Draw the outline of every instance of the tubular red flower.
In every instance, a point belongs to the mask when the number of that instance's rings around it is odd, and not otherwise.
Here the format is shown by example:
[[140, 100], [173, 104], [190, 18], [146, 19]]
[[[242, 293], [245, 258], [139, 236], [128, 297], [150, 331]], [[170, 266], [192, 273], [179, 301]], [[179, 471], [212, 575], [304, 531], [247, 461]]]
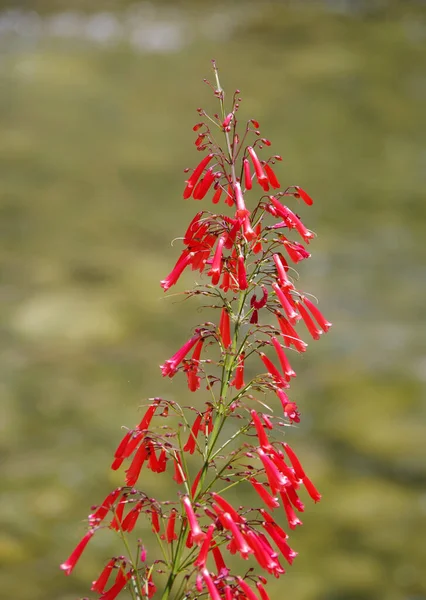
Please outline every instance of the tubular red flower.
[[268, 450], [272, 447], [270, 443], [266, 433], [261, 422], [258, 414], [256, 410], [252, 409], [250, 412], [256, 429], [257, 434], [261, 448]]
[[198, 183], [193, 192], [193, 200], [199, 200], [203, 199], [211, 186], [215, 178], [215, 174], [213, 173], [213, 169], [211, 166], [207, 171], [204, 177]]
[[265, 569], [270, 573], [274, 572], [277, 567], [279, 567], [279, 563], [276, 561], [277, 553], [269, 550], [262, 542], [259, 536], [255, 534], [252, 530], [247, 530], [244, 534], [245, 539], [252, 549], [254, 553], [254, 556], [261, 567]]
[[254, 254], [258, 254], [258, 253], [262, 252], [263, 248], [262, 247], [262, 235], [261, 237], [262, 229], [262, 224], [259, 222], [255, 227], [254, 232], [255, 230], [256, 238], [253, 242], [252, 249], [252, 250]]
[[270, 536], [286, 560], [290, 565], [292, 564], [294, 559], [298, 554], [288, 545], [286, 541], [286, 537], [281, 535], [278, 529], [274, 527], [271, 523], [263, 522], [262, 525], [267, 532]]
[[207, 569], [205, 568], [204, 568], [201, 573], [204, 581], [207, 587], [211, 600], [222, 600], [216, 587]]
[[299, 186], [295, 186], [293, 187], [297, 190], [297, 194], [294, 194], [297, 196], [298, 194], [307, 205], [312, 205], [313, 203], [313, 201], [311, 197]]
[[137, 502], [135, 506], [131, 510], [123, 521], [121, 527], [123, 531], [131, 532], [134, 528], [144, 504], [144, 501], [140, 500], [142, 501]]
[[321, 495], [315, 487], [311, 480], [305, 475], [303, 478], [303, 483], [308, 493], [315, 503], [320, 501], [321, 497]]
[[106, 497], [100, 506], [96, 510], [94, 513], [89, 515], [88, 519], [91, 526], [99, 525], [103, 520], [108, 513], [110, 509], [113, 504], [117, 499], [121, 493], [123, 488], [119, 487], [106, 496]]
[[231, 344], [230, 325], [230, 319], [229, 314], [226, 308], [223, 308], [221, 314], [219, 326], [219, 331], [223, 346], [226, 350]]
[[159, 533], [160, 529], [159, 516], [157, 511], [153, 508], [152, 508], [150, 512], [151, 516], [152, 529], [153, 533]]
[[249, 480], [255, 490], [268, 507], [272, 509], [279, 507], [279, 503], [277, 498], [273, 497], [263, 485], [254, 478], [249, 479]]
[[286, 490], [287, 494], [288, 497], [293, 506], [300, 512], [304, 512], [304, 504], [302, 503], [295, 490], [292, 486], [287, 486]]
[[212, 284], [217, 285], [219, 281], [222, 268], [222, 258], [223, 248], [225, 241], [225, 235], [222, 235], [218, 240], [213, 260], [211, 269], [209, 270], [208, 274], [212, 279]]
[[130, 571], [125, 574], [121, 568], [118, 572], [114, 585], [108, 590], [102, 593], [99, 600], [114, 600], [119, 594], [128, 582], [134, 572]]
[[259, 184], [265, 191], [269, 191], [269, 186], [268, 179], [264, 172], [261, 164], [253, 148], [250, 146], [246, 148], [250, 156], [256, 174], [257, 180]]
[[258, 599], [256, 595], [250, 586], [239, 576], [237, 576], [237, 580], [241, 589], [242, 589], [247, 599], [248, 600], [258, 600]]
[[305, 304], [310, 311], [321, 328], [325, 333], [329, 330], [333, 323], [328, 322], [319, 310], [316, 305], [309, 300], [306, 296], [303, 296], [302, 299]]
[[257, 582], [256, 585], [257, 588], [259, 592], [261, 600], [270, 600], [269, 596], [266, 591], [261, 582]]
[[200, 470], [196, 476], [192, 485], [191, 490], [191, 495], [193, 499], [195, 497], [197, 492], [198, 486], [201, 476], [203, 472], [203, 469], [200, 469]]
[[252, 188], [252, 180], [251, 176], [250, 169], [249, 161], [245, 158], [243, 161], [244, 176], [244, 180], [245, 186], [247, 190], [251, 190]]
[[247, 210], [242, 192], [241, 187], [239, 182], [234, 182], [234, 190], [237, 209], [236, 214], [236, 218], [243, 219], [249, 216], [250, 212]]
[[230, 385], [234, 386], [238, 390], [242, 389], [245, 385], [244, 380], [244, 364], [245, 354], [241, 353], [238, 357], [237, 362], [237, 366], [236, 366], [234, 379], [231, 381]]
[[294, 289], [293, 283], [289, 280], [281, 259], [280, 254], [273, 254], [273, 259], [277, 269], [278, 277], [278, 282], [280, 286], [286, 288], [290, 289]]
[[110, 528], [118, 531], [122, 528], [122, 524], [124, 509], [126, 506], [128, 501], [127, 498], [128, 494], [125, 492], [115, 508], [114, 515], [109, 525]]
[[296, 305], [303, 320], [309, 332], [314, 340], [318, 340], [321, 336], [322, 332], [316, 325], [312, 319], [308, 312], [304, 306], [301, 302], [297, 302]]
[[285, 376], [288, 381], [292, 377], [296, 377], [296, 373], [292, 368], [284, 351], [282, 347], [276, 338], [272, 337], [271, 341], [272, 341]]
[[134, 457], [130, 466], [126, 471], [126, 482], [128, 486], [134, 486], [138, 480], [141, 470], [146, 459], [148, 455], [146, 445], [141, 443]]
[[117, 561], [117, 558], [112, 558], [105, 567], [98, 578], [98, 579], [92, 582], [91, 591], [96, 591], [102, 593], [108, 581], [114, 567]]
[[254, 241], [257, 237], [257, 236], [256, 232], [252, 229], [249, 217], [247, 216], [246, 216], [243, 221], [243, 226], [244, 236], [247, 242]]
[[208, 528], [207, 532], [201, 546], [199, 554], [197, 558], [194, 562], [194, 566], [201, 569], [205, 568], [207, 559], [211, 544], [213, 533], [215, 529], [215, 525], [211, 524]]
[[285, 294], [281, 289], [278, 284], [274, 282], [272, 286], [282, 307], [284, 310], [290, 323], [295, 324], [300, 317], [293, 307]]
[[210, 155], [205, 156], [194, 170], [193, 172], [187, 181], [187, 185], [185, 188], [183, 195], [184, 199], [186, 199], [190, 197], [193, 191], [193, 189], [199, 178], [204, 169], [213, 157], [213, 154], [208, 154]]
[[186, 480], [185, 472], [184, 472], [180, 455], [177, 451], [174, 454], [174, 471], [175, 471], [173, 479], [178, 484], [183, 484]]
[[280, 238], [290, 258], [293, 262], [297, 263], [305, 259], [310, 258], [311, 254], [307, 251], [301, 243], [288, 240], [283, 234]]
[[213, 196], [212, 201], [213, 204], [218, 204], [220, 200], [223, 190], [223, 189], [220, 184], [219, 184]]
[[200, 361], [200, 357], [204, 342], [204, 338], [200, 338], [195, 346], [190, 362], [186, 371], [188, 383], [188, 388], [193, 392], [199, 389], [200, 385], [200, 378], [198, 375], [198, 369]]
[[245, 523], [246, 519], [241, 515], [222, 497], [218, 494], [212, 491], [212, 497], [222, 510], [219, 510], [218, 513], [222, 512], [226, 512], [230, 514], [233, 520], [237, 523]]
[[271, 166], [267, 163], [266, 162], [263, 166], [265, 172], [271, 186], [271, 187], [276, 189], [280, 188], [280, 184]]
[[191, 262], [195, 255], [195, 253], [184, 250], [184, 251], [171, 272], [165, 279], [161, 281], [161, 287], [166, 291], [176, 283], [184, 270]]
[[206, 535], [201, 529], [192, 507], [191, 501], [188, 496], [185, 496], [182, 501], [184, 506], [185, 511], [187, 515], [188, 521], [193, 539], [197, 545], [201, 545], [206, 536]]
[[75, 566], [88, 543], [94, 534], [95, 530], [91, 528], [84, 536], [73, 551], [69, 557], [65, 562], [60, 565], [60, 569], [64, 571], [66, 575], [70, 575]]
[[295, 473], [298, 478], [303, 480], [306, 476], [302, 466], [298, 458], [292, 449], [287, 443], [283, 443], [283, 447], [294, 469]]
[[166, 360], [164, 364], [161, 367], [163, 377], [166, 376], [173, 377], [177, 371], [177, 368], [181, 362], [192, 348], [193, 348], [201, 336], [198, 332], [186, 342], [170, 359]]
[[212, 548], [212, 553], [214, 561], [219, 575], [226, 577], [229, 573], [229, 569], [227, 568], [225, 563], [221, 552], [218, 546], [215, 544]]
[[178, 538], [175, 532], [175, 523], [177, 511], [173, 507], [170, 514], [168, 519], [166, 531], [166, 535], [165, 537], [167, 542], [170, 543]]
[[273, 378], [276, 384], [281, 388], [285, 388], [289, 387], [288, 384], [284, 378], [279, 372], [278, 370], [269, 358], [263, 353], [258, 353], [267, 370], [269, 375]]
[[237, 263], [237, 270], [239, 289], [242, 290], [246, 290], [248, 287], [247, 277], [246, 276], [245, 261], [244, 257], [240, 255], [238, 258]]
[[283, 335], [284, 341], [286, 347], [293, 345], [298, 352], [306, 352], [307, 345], [300, 337], [296, 331], [290, 323], [277, 311], [276, 314], [279, 325]]
[[225, 512], [218, 515], [219, 520], [225, 528], [230, 531], [233, 537], [234, 542], [243, 559], [248, 559], [248, 556], [253, 553], [253, 552], [249, 545], [248, 545], [230, 514], [231, 513]]
[[295, 513], [285, 490], [280, 491], [280, 496], [282, 500], [284, 508], [288, 522], [290, 528], [294, 530], [297, 525], [302, 525], [302, 523]]
[[272, 493], [284, 490], [286, 485], [288, 485], [288, 478], [282, 474], [274, 463], [268, 455], [260, 448], [258, 448], [257, 452], [263, 464], [271, 489]]
[[192, 455], [195, 450], [196, 445], [196, 441], [199, 432], [202, 419], [202, 415], [198, 414], [194, 421], [188, 440], [183, 449], [186, 452], [188, 452]]

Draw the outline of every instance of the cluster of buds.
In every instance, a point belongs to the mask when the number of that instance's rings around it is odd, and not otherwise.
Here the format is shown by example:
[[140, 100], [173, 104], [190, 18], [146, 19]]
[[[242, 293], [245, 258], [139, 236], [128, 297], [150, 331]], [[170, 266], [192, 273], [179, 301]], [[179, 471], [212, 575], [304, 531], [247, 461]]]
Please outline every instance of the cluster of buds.
[[[306, 352], [305, 333], [316, 340], [331, 327], [310, 296], [299, 289], [295, 265], [311, 256], [306, 248], [314, 236], [295, 212], [296, 200], [301, 199], [308, 207], [313, 201], [298, 185], [282, 190], [273, 166], [281, 157], [259, 158], [270, 147], [270, 141], [260, 136], [258, 121], [248, 120], [242, 133], [238, 131], [239, 90], [234, 94], [230, 112], [225, 111], [225, 100], [214, 62], [215, 84], [211, 86], [220, 104], [220, 113], [210, 116], [199, 108], [200, 121], [194, 126], [196, 150], [207, 153], [193, 171], [189, 170], [183, 194], [184, 198], [224, 205], [226, 215], [205, 207], [195, 215], [183, 237], [183, 250], [170, 274], [160, 284], [165, 291], [175, 285], [186, 268], [199, 271], [208, 282], [184, 293], [190, 296], [201, 295], [209, 300], [217, 319], [198, 326], [186, 343], [161, 366], [162, 376], [172, 378], [181, 373], [185, 374], [190, 392], [206, 389], [209, 399], [202, 410], [160, 398], [152, 398], [139, 424], [127, 431], [115, 451], [112, 470], [125, 465], [125, 485], [112, 491], [88, 518], [89, 530], [61, 568], [69, 575], [92, 536], [103, 526], [116, 531], [126, 545], [126, 556], [112, 557], [91, 587], [104, 600], [113, 600], [124, 588], [136, 599], [153, 597], [163, 581], [161, 598], [194, 599], [205, 595], [213, 600], [268, 600], [266, 574], [277, 578], [285, 573], [283, 562], [291, 565], [297, 553], [289, 546], [287, 532], [302, 524], [299, 516], [305, 509], [299, 494], [303, 490], [316, 503], [321, 496], [284, 438], [284, 428], [300, 422], [300, 410], [288, 391], [296, 373], [291, 365], [291, 354]], [[143, 468], [172, 477], [176, 487], [176, 497], [163, 503], [136, 488]], [[132, 555], [125, 535], [135, 528], [142, 514], [147, 518], [158, 541], [162, 557], [150, 560], [141, 540]], [[254, 505], [234, 507], [226, 497], [228, 490], [237, 485], [253, 490]], [[228, 560], [229, 554], [254, 560], [257, 565], [233, 574]], [[268, 394], [278, 407], [274, 412], [264, 401]], [[245, 204], [249, 195], [256, 199], [252, 211]], [[179, 418], [179, 426], [167, 424], [172, 414]]]

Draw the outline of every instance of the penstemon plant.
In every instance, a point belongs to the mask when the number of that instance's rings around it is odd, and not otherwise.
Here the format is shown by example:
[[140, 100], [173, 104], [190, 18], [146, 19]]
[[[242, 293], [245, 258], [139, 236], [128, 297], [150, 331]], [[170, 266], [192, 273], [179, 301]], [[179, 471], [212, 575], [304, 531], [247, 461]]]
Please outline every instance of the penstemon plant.
[[[282, 562], [292, 563], [297, 553], [288, 544], [288, 535], [279, 523], [284, 517], [290, 530], [302, 524], [297, 514], [305, 510], [298, 491], [303, 487], [315, 503], [321, 496], [305, 472], [294, 451], [283, 438], [284, 428], [301, 421], [297, 404], [287, 396], [292, 378], [296, 376], [289, 359], [291, 352], [305, 353], [307, 347], [296, 328], [301, 321], [314, 341], [331, 326], [308, 295], [295, 288], [299, 278], [293, 265], [311, 256], [305, 247], [314, 236], [293, 210], [282, 203], [283, 198], [312, 205], [312, 198], [299, 186], [290, 186], [283, 191], [272, 166], [282, 159], [276, 155], [262, 161], [257, 155], [269, 149], [270, 141], [260, 136], [258, 122], [251, 118], [239, 132], [237, 116], [241, 101], [239, 89], [234, 93], [229, 113], [225, 108], [225, 95], [213, 60], [214, 84], [207, 81], [220, 105], [220, 112], [211, 116], [199, 108], [200, 121], [192, 128], [197, 133], [195, 147], [206, 154], [194, 170], [189, 169], [183, 198], [200, 201], [210, 194], [214, 207], [224, 202], [230, 215], [204, 209], [194, 216], [183, 238], [183, 250], [173, 270], [160, 284], [165, 291], [175, 285], [183, 271], [189, 267], [207, 276], [208, 284], [195, 286], [184, 294], [206, 298], [217, 315], [215, 322], [206, 322], [195, 328], [189, 340], [161, 366], [162, 376], [171, 378], [183, 372], [192, 393], [204, 386], [210, 398], [202, 410], [158, 397], [152, 398], [139, 424], [126, 432], [115, 452], [112, 469], [117, 470], [128, 460], [124, 485], [112, 491], [88, 517], [88, 531], [61, 568], [70, 575], [90, 539], [103, 527], [116, 531], [124, 546], [125, 554], [111, 558], [91, 588], [103, 600], [113, 600], [125, 589], [134, 600], [158, 597], [177, 600], [209, 597], [213, 600], [268, 600], [265, 573], [277, 578], [285, 573]], [[167, 472], [177, 486], [174, 498], [161, 502], [137, 487], [143, 465], [155, 473]], [[150, 559], [140, 539], [133, 551], [127, 534], [133, 531], [141, 515], [147, 517], [158, 542], [158, 558]], [[253, 488], [257, 500], [253, 506], [231, 506], [226, 491], [238, 485], [243, 493]], [[249, 563], [236, 575], [227, 564], [228, 555], [238, 555]], [[251, 212], [246, 206], [246, 196], [252, 196], [257, 202]], [[266, 403], [267, 396], [280, 407], [277, 415]], [[177, 425], [170, 420], [173, 414], [179, 419]], [[244, 367], [251, 362], [249, 378]]]

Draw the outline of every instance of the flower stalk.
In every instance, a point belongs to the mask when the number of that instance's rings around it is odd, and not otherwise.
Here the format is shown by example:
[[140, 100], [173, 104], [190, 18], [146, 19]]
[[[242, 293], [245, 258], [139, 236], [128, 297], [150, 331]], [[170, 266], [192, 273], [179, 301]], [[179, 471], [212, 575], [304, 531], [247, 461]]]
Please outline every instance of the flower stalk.
[[[181, 407], [177, 402], [152, 397], [140, 424], [125, 433], [114, 454], [112, 468], [117, 471], [125, 463], [125, 485], [111, 492], [89, 517], [89, 530], [61, 567], [69, 575], [94, 534], [104, 526], [118, 533], [126, 555], [111, 558], [91, 587], [102, 600], [113, 600], [126, 589], [133, 598], [148, 600], [156, 595], [163, 600], [194, 600], [205, 593], [213, 600], [268, 600], [264, 573], [279, 577], [285, 573], [280, 560], [292, 563], [297, 554], [289, 545], [282, 521], [291, 529], [302, 523], [297, 515], [306, 509], [299, 495], [302, 487], [315, 503], [321, 496], [282, 433], [300, 421], [300, 412], [289, 391], [295, 373], [292, 353], [305, 353], [307, 346], [298, 328], [301, 322], [315, 341], [332, 326], [305, 292], [299, 291], [291, 262], [295, 264], [311, 257], [301, 242], [291, 238], [295, 232], [307, 244], [315, 237], [294, 210], [280, 202], [284, 197], [311, 206], [312, 199], [299, 185], [282, 190], [274, 166], [281, 156], [264, 157], [272, 142], [260, 137], [259, 122], [250, 118], [241, 132], [239, 120], [240, 93], [237, 89], [229, 106], [226, 102], [216, 65], [213, 61], [214, 85], [206, 80], [219, 102], [219, 113], [211, 116], [199, 108], [200, 121], [194, 126], [196, 151], [207, 152], [193, 170], [188, 169], [182, 198], [212, 203], [194, 216], [183, 238], [184, 248], [170, 274], [160, 282], [165, 292], [178, 283], [181, 274], [188, 269], [198, 270], [207, 282], [185, 293], [209, 299], [214, 320], [197, 326], [185, 344], [160, 366], [163, 377], [186, 376], [189, 393], [206, 389], [210, 399], [203, 407]], [[167, 478], [177, 491], [166, 503], [156, 500], [141, 484], [141, 472], [148, 469]], [[145, 548], [139, 539], [136, 553], [131, 551], [128, 534], [138, 528], [139, 518], [147, 518], [158, 541], [158, 550]], [[228, 490], [240, 484], [252, 499], [250, 506], [236, 507], [225, 497]], [[245, 561], [251, 556], [259, 568], [235, 573], [227, 563], [230, 554]], [[219, 361], [208, 357], [212, 346], [219, 352]], [[266, 397], [274, 409], [265, 404]], [[171, 421], [173, 414], [179, 422]]]

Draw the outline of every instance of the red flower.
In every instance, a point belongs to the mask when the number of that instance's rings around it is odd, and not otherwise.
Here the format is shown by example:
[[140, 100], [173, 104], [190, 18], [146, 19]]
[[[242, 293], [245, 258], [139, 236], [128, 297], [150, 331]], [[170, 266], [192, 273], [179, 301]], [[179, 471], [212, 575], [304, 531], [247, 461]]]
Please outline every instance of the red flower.
[[70, 575], [81, 555], [90, 540], [94, 534], [96, 530], [92, 529], [89, 530], [78, 544], [69, 557], [65, 562], [60, 565], [60, 568], [64, 571], [66, 575]]
[[193, 539], [196, 544], [199, 545], [202, 543], [206, 535], [201, 529], [198, 523], [197, 519], [193, 510], [191, 502], [188, 496], [185, 496], [182, 501], [184, 506], [185, 511], [187, 515], [188, 521]]
[[273, 497], [264, 486], [264, 485], [259, 482], [256, 479], [252, 478], [249, 480], [255, 490], [268, 507], [272, 509], [279, 507], [279, 503], [277, 498]]
[[267, 369], [269, 375], [274, 379], [276, 384], [281, 388], [285, 388], [289, 387], [288, 384], [284, 378], [279, 372], [278, 370], [269, 358], [265, 354], [261, 352], [259, 354], [262, 361]]
[[296, 377], [295, 371], [293, 370], [283, 349], [276, 338], [272, 336], [272, 341], [285, 376], [288, 381], [292, 377]]
[[247, 277], [246, 276], [245, 261], [244, 257], [240, 255], [238, 258], [237, 265], [237, 272], [239, 289], [242, 290], [246, 290], [248, 287]]
[[290, 323], [295, 324], [300, 317], [293, 307], [287, 296], [285, 294], [281, 289], [277, 283], [273, 283], [272, 286], [282, 307], [284, 310]]
[[213, 204], [218, 204], [220, 200], [223, 190], [223, 189], [220, 184], [216, 184], [217, 186], [216, 190], [213, 196], [212, 201]]
[[198, 183], [195, 188], [193, 192], [193, 196], [194, 200], [199, 200], [203, 199], [206, 194], [211, 186], [215, 178], [215, 174], [213, 173], [213, 169], [211, 166], [207, 171], [204, 177]]
[[223, 234], [218, 240], [213, 260], [211, 269], [209, 270], [208, 274], [212, 279], [212, 284], [217, 285], [219, 281], [222, 268], [222, 256], [223, 248], [225, 241], [225, 237]]
[[301, 302], [297, 302], [296, 305], [298, 310], [309, 332], [314, 340], [318, 340], [321, 336], [322, 332], [316, 325], [312, 319], [308, 312]]
[[262, 449], [268, 450], [272, 447], [270, 443], [266, 433], [260, 420], [258, 413], [254, 409], [250, 411], [256, 430], [260, 445]]
[[119, 594], [125, 586], [131, 577], [134, 571], [129, 571], [126, 575], [121, 567], [117, 575], [114, 585], [108, 590], [103, 592], [101, 596], [100, 595], [100, 600], [114, 600]]
[[221, 314], [219, 326], [219, 331], [223, 347], [226, 349], [231, 345], [230, 326], [230, 319], [229, 314], [226, 308], [223, 308]]
[[252, 181], [251, 177], [249, 161], [246, 159], [243, 160], [244, 176], [244, 180], [245, 186], [247, 190], [251, 190], [252, 188]]
[[269, 191], [269, 186], [268, 179], [264, 172], [261, 164], [253, 148], [250, 146], [246, 148], [248, 152], [252, 161], [253, 165], [259, 185], [265, 190], [263, 191]]
[[315, 304], [310, 301], [306, 296], [303, 296], [302, 299], [305, 304], [308, 308], [323, 331], [326, 332], [329, 330], [332, 324], [326, 320]]
[[247, 600], [258, 600], [257, 596], [247, 583], [240, 577], [238, 575], [237, 579], [240, 586], [244, 593]]
[[200, 334], [198, 333], [190, 338], [170, 359], [166, 360], [164, 364], [161, 367], [163, 377], [166, 376], [173, 377], [177, 371], [178, 366], [188, 353], [195, 345], [200, 338]]
[[278, 277], [278, 282], [280, 286], [286, 288], [290, 289], [294, 289], [293, 283], [289, 280], [281, 258], [279, 254], [273, 254], [273, 259], [275, 263], [277, 269]]
[[181, 460], [180, 455], [178, 452], [174, 452], [174, 467], [175, 473], [173, 478], [176, 482], [177, 484], [181, 484], [185, 482], [186, 480], [185, 472], [184, 472]]
[[283, 235], [280, 238], [292, 261], [297, 263], [305, 259], [310, 258], [311, 254], [308, 252], [306, 250], [302, 244], [298, 242], [293, 242], [289, 240]]
[[232, 535], [232, 542], [235, 544], [243, 559], [248, 559], [248, 556], [254, 552], [252, 550], [245, 540], [237, 526], [231, 516], [229, 512], [219, 513], [218, 517], [224, 528], [230, 531]]
[[114, 567], [117, 561], [117, 558], [112, 558], [105, 567], [101, 573], [97, 580], [92, 582], [91, 591], [96, 591], [102, 594]]
[[136, 524], [137, 520], [144, 505], [144, 501], [140, 500], [142, 501], [137, 502], [135, 506], [131, 510], [123, 521], [121, 527], [123, 531], [131, 532], [134, 528]]
[[304, 202], [308, 205], [312, 205], [313, 203], [313, 201], [311, 197], [299, 186], [295, 186], [293, 187], [297, 190], [297, 194], [295, 194], [296, 198], [298, 196], [300, 196]]
[[311, 480], [305, 475], [303, 478], [303, 484], [304, 484], [307, 491], [310, 496], [314, 501], [315, 502], [319, 502], [321, 498], [321, 495], [315, 487]]
[[188, 440], [183, 449], [186, 452], [193, 454], [195, 450], [196, 444], [196, 440], [199, 432], [202, 419], [202, 415], [198, 414], [194, 421]]
[[180, 276], [184, 270], [191, 262], [195, 255], [195, 252], [188, 252], [188, 250], [184, 250], [181, 256], [178, 260], [175, 266], [169, 275], [165, 279], [161, 281], [161, 287], [166, 291], [177, 282]]
[[126, 482], [129, 487], [135, 485], [139, 477], [142, 468], [145, 461], [148, 456], [146, 445], [143, 442], [139, 447], [134, 457], [130, 466], [126, 471]]
[[204, 581], [206, 585], [211, 599], [214, 600], [222, 600], [216, 587], [207, 569], [205, 567], [202, 571], [202, 576]]
[[299, 519], [295, 513], [291, 504], [288, 498], [286, 491], [285, 490], [280, 492], [280, 494], [283, 504], [288, 522], [290, 528], [294, 530], [297, 525], [302, 525], [302, 523]]
[[234, 379], [231, 381], [230, 385], [234, 386], [238, 390], [244, 387], [245, 383], [244, 382], [244, 362], [245, 354], [241, 353], [238, 357], [237, 362], [237, 366], [236, 366]]
[[108, 495], [94, 513], [89, 515], [88, 519], [91, 526], [99, 525], [103, 520], [108, 513], [111, 507], [121, 493], [123, 488], [117, 488]]
[[178, 538], [175, 532], [175, 524], [177, 511], [173, 507], [170, 514], [168, 519], [166, 531], [166, 536], [161, 536], [164, 540], [164, 537], [165, 537], [168, 543], [170, 543]]
[[298, 352], [306, 352], [307, 344], [301, 339], [299, 335], [290, 323], [277, 311], [276, 314], [279, 325], [283, 335], [284, 341], [286, 347], [293, 345]]
[[226, 512], [230, 514], [233, 520], [237, 523], [245, 523], [246, 519], [241, 515], [223, 498], [219, 494], [212, 492], [212, 496], [215, 501], [219, 506], [215, 509], [218, 514], [222, 512]]
[[190, 391], [194, 392], [199, 389], [200, 385], [200, 378], [198, 375], [198, 367], [199, 367], [201, 351], [204, 343], [204, 338], [200, 338], [195, 347], [189, 364], [185, 369], [186, 371], [188, 383], [188, 387]]
[[203, 158], [199, 164], [195, 169], [187, 181], [187, 185], [184, 191], [183, 196], [185, 200], [190, 197], [193, 191], [193, 189], [199, 178], [204, 169], [213, 157], [213, 154], [209, 154]]
[[272, 187], [276, 189], [280, 187], [280, 184], [272, 168], [268, 163], [264, 163], [263, 166], [270, 184], [271, 186]]
[[197, 568], [203, 569], [206, 565], [208, 554], [211, 544], [213, 533], [215, 529], [215, 525], [211, 524], [208, 528], [206, 535], [205, 533], [205, 538], [200, 549], [199, 554], [197, 558], [194, 562], [194, 566], [199, 567]]
[[258, 448], [257, 452], [263, 464], [271, 489], [272, 493], [276, 493], [278, 491], [282, 491], [288, 483], [288, 478], [282, 474], [268, 455], [260, 448]]
[[244, 199], [240, 185], [237, 181], [234, 185], [235, 198], [237, 209], [236, 214], [236, 218], [243, 219], [249, 216], [250, 214], [245, 205]]

